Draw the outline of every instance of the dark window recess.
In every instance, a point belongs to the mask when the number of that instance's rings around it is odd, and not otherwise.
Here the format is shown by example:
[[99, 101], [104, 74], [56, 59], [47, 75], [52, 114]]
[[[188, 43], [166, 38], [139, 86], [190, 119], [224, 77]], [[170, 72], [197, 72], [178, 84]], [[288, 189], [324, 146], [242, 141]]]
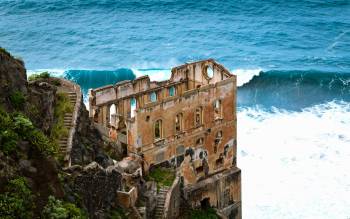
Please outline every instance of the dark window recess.
[[226, 156], [228, 152], [229, 148], [229, 145], [225, 145], [224, 150], [224, 155]]
[[204, 140], [203, 138], [199, 138], [196, 140], [196, 145], [199, 146], [197, 145], [202, 145]]
[[150, 116], [148, 114], [146, 117], [146, 121], [148, 122], [150, 120]]
[[196, 126], [200, 126], [202, 123], [202, 108], [200, 107], [196, 109], [195, 118], [195, 124]]
[[188, 148], [185, 153], [185, 156], [188, 156], [188, 154], [191, 158], [191, 162], [193, 159], [194, 152], [192, 148]]
[[182, 131], [182, 117], [183, 117], [181, 113], [179, 114], [177, 114], [175, 118], [175, 131], [178, 132]]
[[221, 142], [222, 138], [222, 131], [218, 131], [220, 132], [217, 132], [215, 140], [215, 144], [217, 145]]
[[224, 160], [223, 161], [223, 157], [221, 157], [216, 160], [216, 164], [217, 166], [221, 166], [222, 165]]
[[181, 155], [177, 157], [176, 160], [177, 167], [179, 167], [183, 161], [184, 159], [184, 155]]
[[203, 166], [200, 166], [196, 168], [196, 172], [197, 174], [203, 172]]
[[204, 158], [203, 152], [202, 150], [199, 154], [199, 158], [202, 159]]
[[155, 124], [154, 131], [154, 133], [155, 139], [159, 139], [162, 138], [162, 122], [161, 120], [157, 120]]

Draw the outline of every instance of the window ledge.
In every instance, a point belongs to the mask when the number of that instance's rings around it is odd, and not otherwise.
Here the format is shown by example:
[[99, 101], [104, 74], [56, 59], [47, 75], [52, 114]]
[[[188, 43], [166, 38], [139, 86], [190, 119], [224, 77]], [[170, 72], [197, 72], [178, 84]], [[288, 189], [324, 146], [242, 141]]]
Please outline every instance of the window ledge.
[[162, 146], [164, 144], [165, 140], [166, 139], [160, 138], [154, 140], [154, 145], [157, 146]]

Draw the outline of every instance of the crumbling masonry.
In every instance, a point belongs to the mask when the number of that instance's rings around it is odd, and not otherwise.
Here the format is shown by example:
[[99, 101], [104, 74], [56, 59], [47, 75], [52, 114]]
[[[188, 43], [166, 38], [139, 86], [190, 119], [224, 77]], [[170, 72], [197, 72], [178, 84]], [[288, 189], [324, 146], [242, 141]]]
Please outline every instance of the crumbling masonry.
[[[236, 102], [236, 76], [231, 74], [227, 69], [213, 60], [209, 59], [179, 66], [172, 69], [171, 79], [164, 81], [150, 81], [148, 76], [140, 77], [132, 81], [123, 81], [113, 85], [90, 90], [89, 97], [90, 117], [100, 126], [109, 129], [109, 138], [120, 142], [121, 150], [125, 156], [137, 156], [142, 158], [142, 168], [143, 174], [147, 174], [150, 167], [167, 163], [176, 167], [181, 178], [183, 199], [187, 205], [194, 208], [210, 206], [216, 208], [219, 214], [224, 215], [228, 218], [241, 218], [241, 171], [236, 166], [237, 137]], [[169, 216], [163, 216], [172, 218], [178, 216], [178, 211]]]

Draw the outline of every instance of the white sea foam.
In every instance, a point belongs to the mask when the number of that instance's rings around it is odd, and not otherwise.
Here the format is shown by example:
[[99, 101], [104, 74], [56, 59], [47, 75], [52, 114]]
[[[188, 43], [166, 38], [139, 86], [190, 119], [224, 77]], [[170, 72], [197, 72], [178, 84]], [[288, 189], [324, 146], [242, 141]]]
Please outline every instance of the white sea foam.
[[243, 217], [247, 219], [264, 218], [308, 218], [312, 219], [323, 218], [348, 218], [350, 214], [350, 117], [350, 103], [340, 102], [331, 102], [304, 109], [302, 112], [292, 112], [277, 110], [269, 112], [256, 108], [247, 108], [238, 110], [238, 165], [242, 170], [242, 189]]
[[247, 83], [255, 76], [259, 75], [262, 70], [263, 69], [238, 69], [234, 70], [231, 70], [231, 73], [237, 75], [237, 85], [238, 87], [243, 85]]
[[149, 76], [151, 81], [161, 81], [170, 79], [171, 75], [171, 70], [169, 69], [132, 69], [133, 73], [138, 77], [142, 76], [147, 75]]

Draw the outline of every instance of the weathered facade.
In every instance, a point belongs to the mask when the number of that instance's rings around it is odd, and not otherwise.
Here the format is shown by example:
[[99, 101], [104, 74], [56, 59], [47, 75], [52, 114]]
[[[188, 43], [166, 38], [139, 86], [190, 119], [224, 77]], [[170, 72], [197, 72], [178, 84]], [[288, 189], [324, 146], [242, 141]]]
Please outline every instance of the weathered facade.
[[101, 126], [108, 127], [111, 139], [120, 141], [125, 155], [137, 155], [143, 158], [143, 170], [146, 174], [149, 167], [166, 162], [177, 167], [183, 181], [183, 192], [186, 203], [193, 207], [214, 206], [219, 212], [231, 218], [241, 218], [241, 187], [240, 170], [236, 166], [237, 137], [236, 130], [236, 76], [232, 74], [221, 65], [210, 59], [180, 66], [173, 68], [170, 80], [158, 82], [150, 81], [148, 76], [141, 77], [131, 81], [126, 81], [92, 90], [89, 94], [90, 117]]

